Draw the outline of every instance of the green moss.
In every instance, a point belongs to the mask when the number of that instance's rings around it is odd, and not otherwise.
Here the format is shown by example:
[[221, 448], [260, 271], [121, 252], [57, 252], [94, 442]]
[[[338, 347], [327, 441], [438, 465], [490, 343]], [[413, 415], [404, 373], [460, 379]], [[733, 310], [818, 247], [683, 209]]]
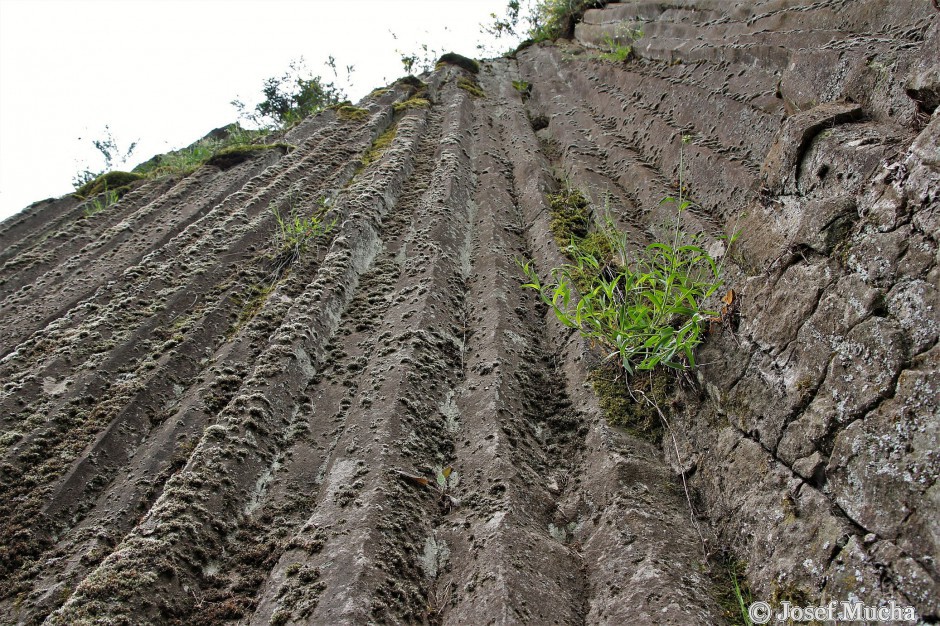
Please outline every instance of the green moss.
[[146, 178], [144, 175], [130, 172], [117, 171], [113, 171], [104, 174], [85, 184], [78, 188], [73, 194], [76, 198], [85, 199], [109, 190], [119, 192], [119, 196], [129, 191], [133, 183], [139, 180]]
[[613, 362], [592, 371], [589, 377], [607, 421], [612, 425], [622, 427], [635, 436], [658, 444], [662, 442], [663, 426], [656, 409], [643, 399], [644, 395], [662, 408], [668, 405], [668, 397], [672, 390], [675, 378], [662, 368], [654, 370], [648, 375], [636, 376], [631, 379], [629, 389], [625, 383], [622, 370]]
[[386, 88], [378, 88], [369, 93], [369, 97], [379, 97], [386, 94], [390, 92], [390, 89]]
[[559, 247], [563, 249], [570, 245], [572, 238], [581, 239], [587, 236], [591, 225], [590, 211], [588, 201], [580, 189], [566, 186], [556, 194], [549, 194], [550, 213], [551, 217], [550, 228]]
[[274, 144], [253, 144], [234, 146], [223, 149], [216, 153], [206, 161], [206, 165], [212, 165], [224, 170], [231, 168], [252, 158], [262, 152], [275, 149], [283, 151], [285, 153], [292, 151], [295, 147], [282, 143]]
[[525, 81], [517, 81], [513, 80], [512, 83], [513, 87], [522, 94], [525, 99], [531, 94], [532, 85]]
[[335, 109], [337, 116], [343, 119], [353, 121], [361, 121], [367, 118], [370, 113], [368, 109], [356, 107], [349, 104], [344, 104], [335, 107]]
[[419, 90], [427, 87], [426, 83], [425, 83], [418, 78], [412, 75], [408, 75], [397, 80], [395, 84], [400, 84], [406, 86], [411, 87], [416, 90]]
[[377, 160], [391, 144], [396, 136], [397, 132], [397, 124], [392, 124], [389, 128], [373, 141], [372, 146], [362, 158], [361, 160], [362, 168]]
[[441, 64], [446, 64], [455, 65], [476, 75], [480, 71], [480, 66], [477, 61], [452, 52], [443, 55], [438, 61], [438, 66]]
[[394, 111], [398, 112], [414, 108], [427, 108], [431, 105], [428, 99], [416, 97], [413, 97], [405, 101], [396, 103], [393, 106]]
[[485, 92], [480, 87], [476, 81], [466, 76], [462, 76], [458, 78], [457, 83], [458, 87], [465, 90], [475, 97], [485, 97]]

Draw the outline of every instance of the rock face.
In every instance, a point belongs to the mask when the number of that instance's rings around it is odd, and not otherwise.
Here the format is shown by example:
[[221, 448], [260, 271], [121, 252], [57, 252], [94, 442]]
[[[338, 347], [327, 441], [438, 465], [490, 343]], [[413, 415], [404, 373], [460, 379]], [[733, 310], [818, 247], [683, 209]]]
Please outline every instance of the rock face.
[[[2, 623], [357, 623], [706, 624], [731, 619], [720, 600], [732, 583], [714, 563], [716, 554], [740, 563], [755, 599], [816, 604], [844, 600], [912, 606], [924, 621], [940, 619], [940, 474], [938, 236], [940, 232], [940, 13], [924, 0], [681, 0], [619, 3], [586, 13], [571, 42], [526, 47], [513, 58], [484, 62], [478, 74], [446, 64], [427, 77], [426, 103], [412, 99], [418, 85], [402, 81], [365, 99], [362, 120], [326, 111], [293, 128], [281, 139], [297, 149], [263, 151], [228, 168], [206, 166], [186, 178], [141, 182], [117, 204], [87, 219], [72, 197], [38, 203], [0, 225], [0, 609]], [[588, 380], [599, 355], [556, 322], [522, 283], [514, 258], [532, 258], [544, 269], [564, 262], [551, 232], [547, 195], [564, 183], [584, 191], [600, 219], [604, 205], [639, 246], [661, 238], [671, 210], [658, 202], [683, 178], [695, 202], [684, 223], [722, 251], [722, 236], [741, 231], [726, 257], [726, 283], [737, 291], [738, 323], [717, 329], [698, 350], [696, 375], [671, 396], [661, 446], [607, 424]], [[337, 226], [297, 255], [282, 252], [272, 207], [309, 213], [326, 199]], [[617, 64], [597, 57], [606, 39], [633, 45], [633, 59]]]

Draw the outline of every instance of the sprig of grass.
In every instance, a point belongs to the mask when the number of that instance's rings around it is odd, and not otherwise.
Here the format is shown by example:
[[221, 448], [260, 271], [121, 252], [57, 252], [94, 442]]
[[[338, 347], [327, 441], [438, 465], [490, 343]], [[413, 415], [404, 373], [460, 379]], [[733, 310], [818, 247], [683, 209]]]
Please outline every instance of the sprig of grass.
[[117, 190], [106, 190], [100, 195], [94, 198], [88, 202], [82, 212], [87, 219], [101, 212], [118, 201], [120, 196]]
[[325, 221], [326, 214], [329, 210], [329, 202], [324, 198], [319, 198], [317, 211], [310, 215], [304, 215], [291, 204], [287, 213], [283, 214], [273, 201], [269, 207], [276, 221], [275, 236], [279, 250], [275, 257], [274, 272], [277, 276], [281, 275], [287, 267], [300, 258], [311, 242], [322, 235], [328, 234], [335, 226], [337, 220]]

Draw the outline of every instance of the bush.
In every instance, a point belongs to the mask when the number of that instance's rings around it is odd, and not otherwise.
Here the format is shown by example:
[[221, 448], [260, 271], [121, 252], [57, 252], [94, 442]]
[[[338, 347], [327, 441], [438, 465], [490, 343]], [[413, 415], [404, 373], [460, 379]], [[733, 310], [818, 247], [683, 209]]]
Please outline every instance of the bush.
[[319, 76], [313, 76], [301, 59], [290, 63], [289, 70], [279, 77], [272, 77], [265, 80], [262, 90], [264, 100], [257, 104], [251, 112], [241, 100], [233, 100], [231, 104], [238, 110], [240, 116], [262, 127], [284, 129], [294, 125], [305, 117], [331, 106], [339, 104], [346, 100], [343, 90], [332, 82], [327, 82]]
[[695, 366], [693, 350], [703, 339], [703, 327], [717, 312], [706, 309], [704, 303], [722, 285], [721, 268], [699, 244], [698, 236], [689, 236], [681, 231], [680, 216], [690, 203], [680, 199], [672, 241], [652, 243], [635, 256], [630, 254], [626, 233], [620, 231], [608, 216], [598, 232], [582, 237], [572, 236], [566, 252], [573, 262], [548, 271], [549, 281], [544, 285], [531, 262], [517, 261], [530, 281], [523, 286], [535, 290], [565, 326], [578, 329], [581, 335], [599, 344], [608, 352], [606, 359], [617, 357], [627, 375], [639, 370], [651, 370], [660, 365], [679, 370]]

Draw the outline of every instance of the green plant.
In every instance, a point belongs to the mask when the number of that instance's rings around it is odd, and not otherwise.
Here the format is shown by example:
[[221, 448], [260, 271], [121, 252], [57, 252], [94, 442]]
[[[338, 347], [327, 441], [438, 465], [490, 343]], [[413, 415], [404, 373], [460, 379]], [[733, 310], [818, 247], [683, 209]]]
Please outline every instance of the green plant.
[[[636, 370], [650, 370], [659, 365], [681, 370], [695, 365], [693, 350], [702, 340], [704, 324], [718, 313], [704, 308], [704, 303], [722, 284], [720, 268], [694, 237], [689, 237], [681, 231], [680, 214], [686, 206], [680, 202], [672, 243], [657, 242], [646, 247], [632, 263], [627, 238], [608, 217], [600, 232], [616, 257], [609, 262], [582, 248], [574, 238], [567, 249], [575, 262], [550, 270], [551, 282], [543, 286], [531, 262], [519, 263], [529, 280], [524, 286], [536, 290], [562, 323], [612, 351], [607, 358], [618, 356], [625, 371], [630, 375]], [[580, 297], [574, 296], [575, 286], [586, 277], [587, 281]]]
[[519, 81], [513, 80], [512, 84], [515, 89], [522, 94], [523, 98], [524, 99], [528, 98], [531, 94], [532, 85], [526, 81]]
[[292, 205], [287, 214], [282, 214], [274, 202], [269, 206], [276, 222], [275, 236], [281, 251], [278, 257], [279, 261], [288, 264], [300, 257], [311, 241], [320, 236], [329, 233], [335, 225], [336, 220], [325, 222], [324, 217], [329, 209], [329, 205], [326, 199], [322, 198], [318, 201], [318, 208], [312, 215], [304, 216]]
[[107, 190], [101, 195], [94, 198], [88, 202], [83, 210], [84, 217], [88, 218], [104, 210], [118, 201], [120, 197], [116, 190]]
[[[279, 77], [271, 77], [265, 80], [262, 89], [264, 99], [251, 110], [245, 103], [237, 99], [230, 103], [239, 111], [239, 116], [265, 128], [273, 128], [284, 129], [294, 125], [304, 118], [332, 105], [338, 104], [346, 99], [343, 90], [333, 82], [327, 82], [319, 76], [313, 76], [302, 58], [289, 64], [289, 70]], [[331, 57], [326, 64], [336, 73], [335, 60]], [[351, 74], [353, 68], [349, 66], [346, 70]]]
[[[604, 43], [607, 51], [598, 55], [598, 58], [617, 63], [622, 63], [630, 59], [633, 52], [632, 41], [642, 38], [644, 33], [641, 29], [623, 27], [617, 29], [617, 33], [614, 37], [609, 35], [604, 37]], [[625, 44], [621, 40], [628, 37], [632, 44]]]
[[[565, 250], [572, 262], [549, 270], [550, 282], [543, 285], [532, 261], [516, 261], [530, 281], [522, 286], [535, 289], [563, 325], [579, 330], [580, 334], [608, 350], [607, 360], [617, 357], [626, 374], [641, 370], [651, 370], [661, 365], [678, 371], [695, 367], [693, 350], [702, 340], [706, 324], [719, 312], [705, 308], [705, 303], [722, 285], [722, 263], [717, 263], [700, 244], [701, 234], [689, 235], [681, 230], [681, 214], [693, 204], [684, 198], [683, 171], [683, 153], [680, 145], [679, 198], [667, 197], [661, 203], [676, 203], [677, 211], [671, 241], [652, 243], [636, 254], [631, 251], [628, 234], [618, 229], [606, 210], [603, 223], [593, 236], [581, 235], [586, 217], [583, 194], [573, 202], [578, 211], [566, 225], [571, 239]], [[559, 231], [555, 229], [556, 197], [551, 197], [554, 232], [558, 240]], [[683, 135], [682, 145], [691, 139]]]
[[514, 38], [524, 36], [528, 39], [518, 46], [517, 50], [532, 44], [561, 37], [572, 38], [574, 30], [574, 25], [589, 8], [602, 7], [608, 3], [604, 0], [530, 0], [523, 6], [521, 0], [509, 0], [504, 16], [491, 14], [492, 24], [482, 26], [483, 31], [497, 38], [507, 37]]
[[115, 166], [123, 166], [128, 162], [134, 152], [137, 145], [136, 141], [130, 143], [126, 149], [121, 148], [111, 132], [109, 125], [105, 125], [102, 138], [92, 140], [92, 144], [104, 160], [104, 167], [96, 171], [91, 170], [87, 166], [73, 177], [73, 185], [76, 190], [81, 189], [91, 182], [99, 178]]
[[363, 156], [360, 161], [361, 167], [365, 167], [379, 158], [391, 144], [395, 138], [397, 133], [397, 125], [393, 123], [380, 135], [374, 140], [369, 150]]

